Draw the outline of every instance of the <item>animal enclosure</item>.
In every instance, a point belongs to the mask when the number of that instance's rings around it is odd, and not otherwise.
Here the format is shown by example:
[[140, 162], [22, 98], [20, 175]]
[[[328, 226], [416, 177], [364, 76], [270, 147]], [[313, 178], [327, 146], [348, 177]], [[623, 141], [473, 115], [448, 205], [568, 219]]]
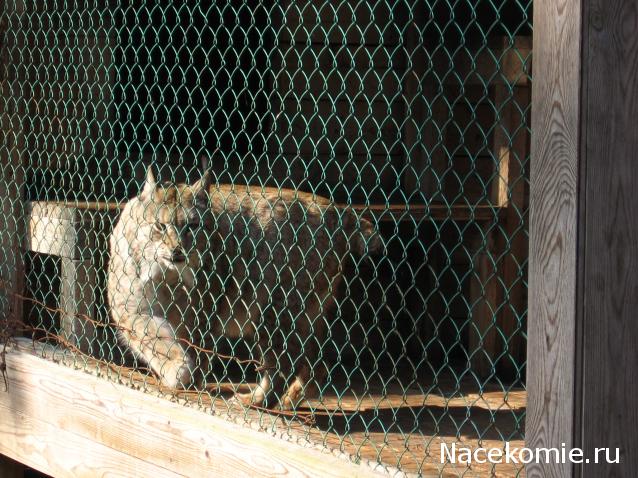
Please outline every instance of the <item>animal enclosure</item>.
[[[0, 147], [2, 222], [0, 313], [2, 341], [12, 336], [34, 339], [42, 356], [129, 386], [177, 398], [213, 414], [345, 455], [378, 470], [443, 476], [523, 475], [513, 464], [469, 466], [440, 459], [443, 444], [477, 447], [521, 445], [524, 435], [531, 63], [531, 1], [318, 1], [114, 2], [102, 0], [24, 2], [9, 0], [2, 6], [2, 143]], [[114, 226], [133, 215], [123, 212], [132, 201], [187, 210], [188, 220], [160, 219], [160, 211], [138, 223], [131, 234], [158, 226], [157, 237], [183, 233], [185, 225], [202, 231], [205, 241], [152, 277], [137, 297], [125, 274], [140, 282], [144, 271], [115, 268]], [[183, 319], [166, 338], [149, 326], [176, 304]], [[142, 322], [120, 320], [113, 306], [126, 291], [122, 304], [134, 300]], [[166, 366], [175, 351], [184, 350], [184, 375]], [[194, 273], [192, 281], [180, 266], [184, 260]], [[169, 272], [180, 269], [170, 287]], [[188, 194], [174, 185], [190, 184]]]

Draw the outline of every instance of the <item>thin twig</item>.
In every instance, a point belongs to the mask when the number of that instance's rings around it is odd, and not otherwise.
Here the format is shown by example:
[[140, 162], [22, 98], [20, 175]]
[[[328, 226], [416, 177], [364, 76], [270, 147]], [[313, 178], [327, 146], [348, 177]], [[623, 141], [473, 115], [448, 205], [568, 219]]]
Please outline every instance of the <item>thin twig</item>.
[[[23, 300], [29, 301], [41, 307], [50, 312], [63, 314], [68, 317], [81, 319], [98, 327], [103, 328], [111, 328], [126, 332], [137, 338], [135, 331], [119, 324], [105, 323], [95, 320], [84, 314], [78, 313], [72, 314], [62, 309], [52, 307], [36, 299], [15, 293], [15, 296]], [[235, 356], [222, 354], [214, 350], [205, 348], [191, 342], [184, 338], [176, 337], [176, 340], [197, 351], [213, 355], [223, 360], [232, 360], [239, 364], [254, 364], [259, 367], [262, 363], [255, 359], [242, 359]], [[150, 338], [146, 340], [154, 340]]]
[[[56, 342], [77, 354], [88, 358], [123, 376], [127, 375], [132, 378], [143, 370], [152, 373], [151, 369], [139, 368], [132, 368], [116, 364], [87, 354], [74, 344], [62, 336], [58, 335], [43, 327], [28, 325], [21, 321], [7, 321], [7, 326], [0, 337], [3, 343], [3, 348], [0, 352], [0, 371], [3, 375], [5, 383], [5, 389], [8, 390], [8, 382], [6, 374], [6, 364], [5, 360], [7, 344], [11, 337], [8, 331], [11, 323], [14, 327], [14, 332], [30, 333], [34, 342], [38, 342], [47, 340]], [[313, 425], [316, 416], [346, 416], [347, 412], [336, 410], [331, 412], [315, 410], [305, 411], [299, 410], [293, 411], [267, 408], [252, 404], [248, 404], [247, 408], [302, 421], [306, 425]], [[98, 327], [105, 328], [112, 327], [129, 333], [136, 337], [135, 332], [118, 324], [106, 324], [91, 318], [84, 314], [71, 314], [62, 309], [51, 307], [44, 303], [33, 298], [14, 293], [17, 298], [34, 303], [51, 312], [82, 319]], [[260, 365], [259, 361], [252, 359], [241, 359], [234, 356], [224, 355], [212, 350], [194, 344], [185, 339], [177, 338], [181, 342], [201, 352], [212, 354], [222, 359], [233, 360], [240, 364], [246, 364], [250, 363]], [[168, 387], [158, 382], [153, 376], [146, 376], [142, 381], [150, 380], [152, 385], [156, 387], [161, 391], [184, 395], [188, 395], [201, 392], [195, 390], [191, 390]], [[219, 384], [211, 384], [205, 388], [215, 387], [221, 391], [223, 387]], [[44, 336], [38, 339], [33, 336], [40, 332]], [[142, 338], [141, 342], [154, 340], [151, 338]]]

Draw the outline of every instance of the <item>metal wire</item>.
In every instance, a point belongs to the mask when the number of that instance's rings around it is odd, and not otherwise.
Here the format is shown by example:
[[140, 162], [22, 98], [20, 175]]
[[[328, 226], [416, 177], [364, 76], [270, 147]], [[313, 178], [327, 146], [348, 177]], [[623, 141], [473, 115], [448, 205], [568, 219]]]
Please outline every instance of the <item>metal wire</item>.
[[[7, 188], [2, 201], [2, 285], [21, 259], [12, 255], [11, 244], [20, 243], [24, 254], [24, 294], [0, 296], [7, 331], [27, 334], [72, 357], [72, 361], [105, 376], [144, 389], [160, 389], [212, 407], [215, 412], [278, 428], [395, 471], [465, 475], [469, 467], [440, 460], [441, 443], [492, 444], [524, 439], [529, 148], [529, 102], [531, 75], [531, 0], [408, 0], [275, 2], [242, 0], [117, 2], [104, 0], [7, 0], [1, 10], [1, 174]], [[153, 366], [130, 342], [139, 339], [159, 360], [161, 353], [149, 321], [142, 326], [115, 321], [107, 290], [114, 251], [108, 240], [129, 199], [141, 194], [150, 164], [161, 190], [163, 182], [195, 184], [206, 168], [211, 174], [205, 214], [199, 201], [197, 226], [206, 231], [206, 247], [197, 251], [214, 265], [196, 285], [213, 299], [193, 307], [196, 318], [178, 328], [174, 342], [193, 356], [188, 383], [168, 387], [160, 365]], [[306, 366], [305, 397], [288, 411], [278, 409], [281, 395], [245, 408], [231, 396], [253, 396], [264, 376], [290, 382]], [[254, 319], [255, 336], [241, 339], [229, 333], [242, 313]], [[4, 315], [16, 298], [24, 305], [24, 322], [9, 325]], [[523, 474], [522, 468], [488, 465], [477, 473]], [[130, 295], [157, 313], [160, 296], [137, 298], [131, 285]], [[271, 212], [258, 218], [255, 212], [267, 202]]]

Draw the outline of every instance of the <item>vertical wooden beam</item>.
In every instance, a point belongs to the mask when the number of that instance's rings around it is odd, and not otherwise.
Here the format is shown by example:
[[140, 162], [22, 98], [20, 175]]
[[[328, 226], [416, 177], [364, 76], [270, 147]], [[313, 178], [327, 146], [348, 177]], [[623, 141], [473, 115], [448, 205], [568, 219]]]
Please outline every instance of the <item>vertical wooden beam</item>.
[[528, 79], [530, 67], [531, 37], [516, 37], [512, 46], [508, 37], [502, 39], [501, 73], [506, 81], [495, 85], [494, 101], [498, 111], [498, 123], [493, 140], [493, 151], [497, 158], [499, 175], [492, 201], [500, 207], [505, 208], [505, 215], [503, 224], [504, 236], [499, 235], [500, 250], [504, 251], [501, 266], [505, 305], [500, 311], [497, 321], [498, 326], [503, 335], [503, 341], [501, 349], [505, 352], [499, 364], [499, 373], [507, 379], [521, 379], [520, 375], [525, 356], [524, 330], [526, 325], [523, 320], [527, 306], [525, 294], [523, 268], [528, 256], [528, 242], [526, 232], [528, 228], [528, 207], [526, 173], [530, 169], [526, 162], [529, 152], [529, 125], [530, 85]]
[[82, 351], [94, 355], [97, 351], [97, 331], [95, 325], [86, 319], [95, 320], [95, 306], [96, 302], [95, 291], [97, 287], [97, 272], [95, 268], [93, 259], [80, 260], [63, 257], [61, 261], [61, 278], [60, 309], [65, 312], [60, 319], [62, 336], [69, 342], [76, 345]]
[[[537, 464], [527, 466], [528, 476], [634, 476], [638, 465], [638, 409], [636, 405], [638, 366], [638, 323], [635, 312], [638, 306], [638, 204], [633, 196], [638, 180], [638, 128], [638, 71], [635, 60], [638, 55], [638, 10], [635, 1], [600, 2], [591, 0], [536, 1], [534, 7], [534, 53], [532, 173], [531, 183], [528, 382], [527, 447], [580, 447], [590, 462], [579, 464]], [[616, 447], [620, 449], [620, 463], [595, 463], [595, 447], [610, 447], [614, 459]]]
[[507, 100], [504, 113], [507, 126], [506, 138], [507, 147], [499, 146], [501, 165], [501, 174], [507, 178], [507, 206], [505, 210], [504, 227], [505, 237], [501, 238], [505, 254], [502, 261], [502, 273], [506, 304], [499, 315], [498, 324], [504, 336], [504, 349], [506, 353], [501, 362], [499, 367], [506, 378], [514, 378], [519, 375], [525, 356], [524, 330], [526, 325], [523, 320], [526, 308], [524, 280], [523, 271], [528, 255], [529, 244], [526, 232], [529, 226], [528, 215], [528, 201], [526, 195], [527, 184], [525, 170], [529, 168], [525, 163], [529, 150], [528, 120], [527, 115], [530, 98], [530, 91], [528, 87], [516, 86]]
[[[445, 123], [442, 94], [429, 65], [424, 42], [422, 27], [426, 22], [426, 11], [413, 6], [406, 23], [405, 46], [408, 55], [406, 72], [402, 87], [406, 104], [404, 134], [404, 160], [407, 167], [400, 178], [406, 195], [415, 195], [408, 202], [421, 203], [423, 198], [426, 202], [441, 202], [442, 194], [442, 179], [445, 167], [443, 140], [439, 133]], [[423, 300], [420, 294], [412, 294], [408, 300], [408, 308], [413, 318], [420, 317], [416, 320], [417, 336], [427, 343], [438, 336], [438, 326], [445, 316], [445, 310], [439, 298], [434, 296], [428, 301], [426, 313], [423, 306]], [[431, 287], [436, 287], [436, 276], [442, 269], [443, 258], [437, 254], [433, 254], [428, 257], [429, 265], [426, 269], [423, 280], [428, 280]], [[425, 353], [431, 363], [439, 363], [443, 354], [437, 340], [432, 345], [421, 351], [413, 350], [416, 354]]]
[[494, 85], [494, 103], [497, 109], [496, 126], [493, 138], [492, 150], [496, 161], [495, 168], [497, 175], [493, 180], [490, 200], [492, 205], [505, 210], [503, 227], [491, 222], [483, 226], [482, 232], [475, 242], [473, 250], [478, 251], [473, 265], [478, 274], [472, 279], [470, 289], [471, 302], [475, 305], [472, 311], [472, 320], [469, 332], [469, 350], [472, 355], [472, 370], [481, 377], [486, 377], [495, 372], [495, 366], [502, 351], [507, 352], [498, 366], [508, 379], [517, 377], [524, 358], [525, 346], [519, 320], [526, 308], [521, 266], [527, 258], [526, 223], [526, 187], [524, 164], [528, 154], [529, 143], [526, 113], [529, 106], [530, 96], [528, 79], [529, 67], [525, 62], [531, 50], [531, 38], [518, 36], [511, 47], [509, 37], [503, 37], [498, 44], [501, 80]]
[[[575, 416], [576, 406], [575, 399], [574, 360], [576, 356], [577, 240], [579, 141], [581, 65], [581, 0], [536, 0], [534, 4], [534, 23], [532, 105], [532, 125], [530, 203], [530, 235], [528, 361], [527, 373], [528, 403], [526, 419], [526, 443], [528, 447], [574, 446]], [[544, 463], [527, 465], [528, 477], [570, 477], [573, 471], [571, 464]]]
[[585, 464], [577, 471], [582, 476], [635, 476], [638, 469], [638, 353], [638, 321], [636, 315], [638, 308], [638, 203], [634, 195], [638, 181], [638, 69], [635, 62], [638, 57], [638, 6], [635, 0], [619, 0], [612, 2], [584, 0], [581, 139], [581, 209], [579, 233], [583, 237], [580, 248], [578, 314], [578, 336], [580, 348], [577, 358], [577, 385], [576, 394], [579, 405], [575, 435], [585, 451], [601, 446], [620, 449], [620, 464]]
[[498, 227], [491, 222], [483, 226], [482, 231], [473, 242], [472, 250], [477, 251], [474, 260], [474, 268], [476, 275], [472, 277], [470, 285], [471, 309], [471, 320], [468, 339], [471, 367], [472, 371], [481, 378], [487, 378], [495, 373], [496, 356], [498, 352], [497, 341], [496, 319], [498, 308], [502, 302], [502, 289], [498, 265], [495, 261], [496, 241], [495, 235], [491, 229]]

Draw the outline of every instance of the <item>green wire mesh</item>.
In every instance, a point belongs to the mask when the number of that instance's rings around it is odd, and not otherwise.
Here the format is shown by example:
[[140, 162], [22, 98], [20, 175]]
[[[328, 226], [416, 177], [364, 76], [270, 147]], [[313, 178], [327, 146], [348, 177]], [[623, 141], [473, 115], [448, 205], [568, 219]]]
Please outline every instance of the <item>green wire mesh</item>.
[[[2, 143], [0, 147], [2, 191], [0, 268], [4, 293], [0, 294], [4, 337], [7, 330], [36, 339], [48, 354], [92, 372], [148, 391], [158, 388], [158, 377], [118, 339], [107, 301], [108, 239], [126, 201], [140, 193], [149, 164], [162, 181], [194, 183], [207, 163], [216, 185], [252, 185], [254, 190], [302, 191], [321, 197], [370, 221], [383, 240], [382, 252], [344, 253], [334, 304], [322, 311], [326, 337], [312, 344], [313, 335], [295, 337], [301, 348], [317, 346], [318, 391], [289, 412], [238, 407], [232, 393], [250, 390], [261, 377], [259, 348], [253, 340], [233, 339], [221, 334], [205, 345], [213, 309], [190, 331], [189, 342], [214, 358], [207, 367], [206, 387], [167, 391], [232, 418], [246, 420], [348, 454], [353, 460], [393, 472], [463, 476], [490, 474], [519, 475], [525, 472], [514, 464], [472, 466], [441, 460], [442, 444], [503, 447], [506, 440], [521, 445], [524, 436], [530, 83], [531, 79], [531, 0], [407, 0], [403, 1], [309, 0], [294, 2], [222, 0], [201, 2], [78, 0], [6, 1], [1, 8]], [[259, 325], [261, 333], [275, 334], [279, 321]], [[18, 325], [7, 319], [21, 306], [24, 320]], [[231, 231], [226, 245], [238, 240], [239, 231]], [[231, 256], [228, 268], [239, 267]], [[17, 285], [22, 294], [7, 292]]]

